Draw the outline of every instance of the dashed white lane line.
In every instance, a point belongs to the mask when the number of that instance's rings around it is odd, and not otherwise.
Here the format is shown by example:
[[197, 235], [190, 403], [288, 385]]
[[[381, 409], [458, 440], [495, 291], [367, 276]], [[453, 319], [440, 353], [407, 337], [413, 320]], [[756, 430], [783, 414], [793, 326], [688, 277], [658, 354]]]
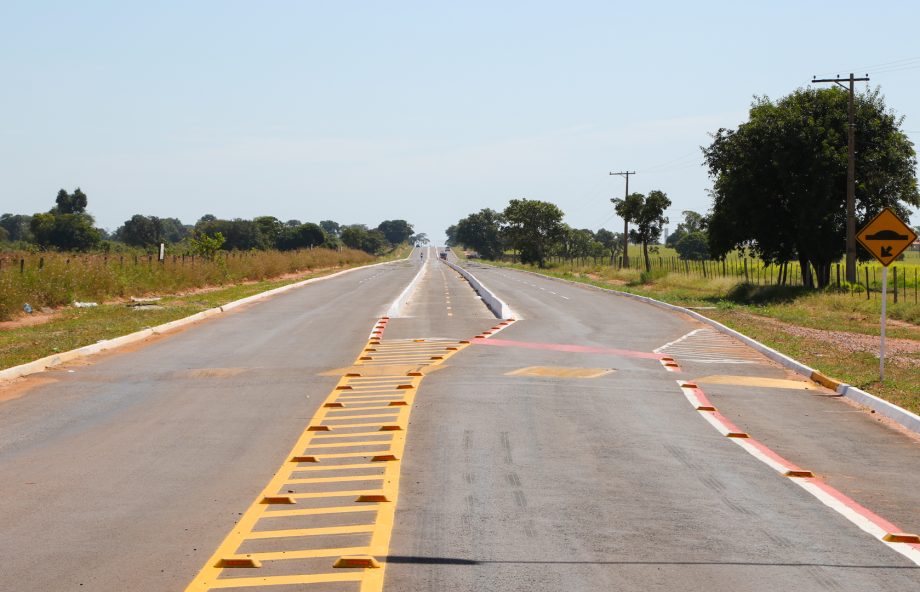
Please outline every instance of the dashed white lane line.
[[542, 291], [546, 291], [550, 294], [554, 295], [566, 300], [570, 300], [570, 297], [565, 296], [532, 283], [518, 279], [509, 274], [503, 273], [498, 274], [518, 283], [536, 288]]

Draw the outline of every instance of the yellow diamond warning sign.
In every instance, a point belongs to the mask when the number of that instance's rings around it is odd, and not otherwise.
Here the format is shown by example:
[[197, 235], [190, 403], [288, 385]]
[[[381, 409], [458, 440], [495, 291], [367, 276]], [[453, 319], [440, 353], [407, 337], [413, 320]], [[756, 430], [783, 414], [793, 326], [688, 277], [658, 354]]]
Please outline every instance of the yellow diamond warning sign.
[[908, 226], [890, 209], [886, 208], [858, 232], [856, 238], [862, 245], [886, 267], [892, 262], [917, 239], [917, 234]]

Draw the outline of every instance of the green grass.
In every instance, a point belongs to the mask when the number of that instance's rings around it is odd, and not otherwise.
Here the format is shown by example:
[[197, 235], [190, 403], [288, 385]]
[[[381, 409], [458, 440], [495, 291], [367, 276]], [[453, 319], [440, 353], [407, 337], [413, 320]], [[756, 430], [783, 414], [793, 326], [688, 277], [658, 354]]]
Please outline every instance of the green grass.
[[731, 310], [703, 311], [707, 316], [751, 337], [823, 373], [858, 387], [915, 413], [920, 413], [920, 370], [916, 367], [904, 367], [890, 362], [886, 363], [886, 378], [883, 384], [879, 380], [879, 361], [876, 355], [868, 353], [856, 353], [842, 349], [830, 342], [791, 334], [786, 332], [778, 333], [775, 329], [758, 322], [756, 318]]

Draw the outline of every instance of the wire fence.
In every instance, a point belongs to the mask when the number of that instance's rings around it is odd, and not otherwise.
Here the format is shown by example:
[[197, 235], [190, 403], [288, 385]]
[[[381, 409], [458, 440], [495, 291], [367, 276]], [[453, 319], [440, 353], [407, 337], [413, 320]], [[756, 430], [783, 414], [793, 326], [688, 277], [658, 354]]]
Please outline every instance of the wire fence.
[[[727, 278], [758, 286], [806, 286], [801, 265], [796, 261], [770, 265], [757, 258], [747, 257], [730, 257], [720, 260], [688, 260], [673, 256], [651, 256], [649, 260], [652, 275], [673, 274], [704, 279]], [[908, 251], [896, 263], [889, 267], [887, 292], [895, 303], [902, 301], [920, 302], [920, 251]], [[832, 264], [830, 286], [851, 292], [852, 296], [872, 299], [880, 297], [882, 278], [882, 266], [874, 262], [857, 262], [857, 283], [848, 285], [845, 280], [845, 267], [843, 263]], [[548, 258], [549, 262], [562, 267], [568, 266], [607, 265], [620, 269], [624, 268], [623, 258], [598, 257], [568, 258], [553, 256]], [[644, 256], [631, 256], [628, 260], [628, 268], [638, 272], [646, 271]]]

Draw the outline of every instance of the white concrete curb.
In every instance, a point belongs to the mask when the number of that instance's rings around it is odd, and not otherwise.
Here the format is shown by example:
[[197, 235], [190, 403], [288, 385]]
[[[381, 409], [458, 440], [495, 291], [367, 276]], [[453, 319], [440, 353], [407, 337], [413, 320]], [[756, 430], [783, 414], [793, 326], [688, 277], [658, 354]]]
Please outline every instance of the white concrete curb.
[[898, 423], [913, 432], [920, 433], [920, 416], [851, 385], [845, 384], [840, 384], [837, 388], [837, 393], [871, 409], [884, 416]]
[[572, 284], [642, 301], [651, 305], [686, 314], [710, 326], [743, 342], [772, 360], [809, 379], [815, 379], [816, 375], [821, 376], [823, 384], [826, 380], [836, 387], [837, 393], [890, 419], [916, 433], [920, 433], [920, 416], [851, 385], [840, 383], [834, 379], [829, 380], [818, 371], [803, 364], [759, 342], [714, 320], [686, 308], [660, 301], [652, 298], [555, 277], [524, 270], [509, 268], [514, 270], [533, 274], [545, 278]]
[[[398, 297], [392, 303], [386, 314], [389, 318], [397, 318], [401, 316], [402, 309], [414, 293], [419, 282], [426, 272], [429, 258], [425, 258], [418, 271], [411, 281]], [[409, 257], [411, 259], [417, 250], [413, 250]]]
[[312, 283], [326, 280], [358, 270], [376, 266], [392, 264], [406, 259], [367, 265], [351, 268], [327, 275], [300, 281], [263, 292], [214, 308], [203, 311], [196, 314], [132, 333], [49, 356], [10, 368], [0, 370], [0, 380], [10, 380], [36, 373], [72, 360], [110, 350], [141, 341], [152, 336], [162, 334], [228, 311], [249, 303], [269, 298], [278, 294]]
[[509, 305], [499, 298], [471, 273], [464, 268], [447, 260], [440, 260], [465, 277], [487, 306], [497, 318], [505, 320], [510, 319], [519, 319]]

